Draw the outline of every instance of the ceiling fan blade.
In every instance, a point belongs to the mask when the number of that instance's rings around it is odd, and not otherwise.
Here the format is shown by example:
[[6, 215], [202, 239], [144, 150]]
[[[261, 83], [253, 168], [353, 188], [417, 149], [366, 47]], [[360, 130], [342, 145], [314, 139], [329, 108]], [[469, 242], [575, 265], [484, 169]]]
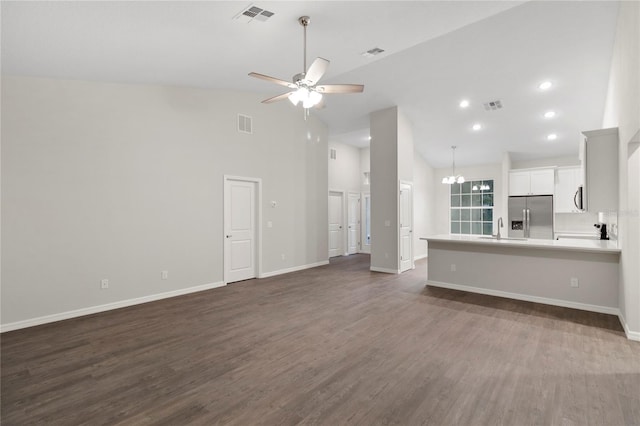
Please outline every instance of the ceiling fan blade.
[[325, 73], [329, 65], [330, 61], [320, 57], [317, 57], [314, 61], [309, 68], [305, 75], [305, 80], [309, 81], [309, 85], [315, 85]]
[[361, 93], [364, 89], [364, 85], [354, 84], [333, 84], [329, 85], [324, 85], [316, 86], [315, 88], [318, 92], [323, 93], [329, 94], [336, 93]]
[[288, 98], [288, 97], [292, 92], [288, 92], [283, 94], [281, 94], [264, 100], [261, 102], [266, 104], [275, 102]]
[[279, 79], [262, 74], [253, 72], [252, 72], [248, 74], [248, 75], [253, 77], [278, 84], [292, 89], [296, 89], [297, 87], [295, 84]]

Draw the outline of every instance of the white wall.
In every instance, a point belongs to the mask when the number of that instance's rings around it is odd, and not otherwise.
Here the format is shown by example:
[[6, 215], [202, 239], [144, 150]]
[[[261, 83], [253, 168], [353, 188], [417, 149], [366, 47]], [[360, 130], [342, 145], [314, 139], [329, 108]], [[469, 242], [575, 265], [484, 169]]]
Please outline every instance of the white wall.
[[[502, 194], [506, 187], [502, 178], [502, 163], [492, 164], [468, 167], [456, 167], [456, 174], [460, 174], [464, 176], [467, 181], [483, 179], [494, 179], [494, 218], [493, 222], [494, 234], [497, 230], [497, 219], [502, 216], [505, 227], [501, 229], [501, 234], [506, 235], [507, 231], [506, 225], [508, 220]], [[437, 234], [450, 234], [449, 212], [450, 200], [450, 185], [440, 183], [442, 178], [451, 174], [451, 168], [445, 168], [435, 169], [435, 200], [434, 202], [435, 230]]]
[[[2, 324], [4, 324], [223, 281], [223, 178], [225, 174], [261, 178], [263, 184], [263, 273], [327, 261], [327, 127], [312, 116], [305, 122], [300, 111], [287, 103], [261, 105], [262, 94], [146, 85], [130, 85], [16, 77], [2, 77]], [[254, 135], [236, 132], [236, 116], [239, 112], [253, 117]], [[110, 289], [100, 290], [100, 279], [109, 278]], [[169, 280], [160, 280], [161, 270], [169, 270]], [[276, 208], [269, 207], [272, 200], [279, 202]], [[274, 228], [264, 226], [270, 220]]]
[[619, 194], [618, 241], [622, 250], [620, 272], [619, 304], [623, 319], [626, 323], [627, 335], [640, 341], [640, 261], [640, 200], [640, 158], [637, 145], [640, 140], [640, 2], [624, 1], [620, 3], [616, 36], [609, 80], [609, 84], [602, 128], [619, 127]]
[[329, 190], [340, 190], [345, 191], [345, 195], [349, 191], [356, 192], [360, 192], [364, 176], [360, 171], [360, 149], [356, 147], [336, 142], [329, 142], [329, 149], [336, 149], [336, 160], [329, 159], [328, 162]]

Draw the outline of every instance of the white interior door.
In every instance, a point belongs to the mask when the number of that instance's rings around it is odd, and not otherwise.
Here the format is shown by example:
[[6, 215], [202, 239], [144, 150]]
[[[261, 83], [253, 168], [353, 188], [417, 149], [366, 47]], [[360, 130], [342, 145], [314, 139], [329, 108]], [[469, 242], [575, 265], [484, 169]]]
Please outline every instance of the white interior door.
[[360, 213], [360, 197], [359, 193], [349, 193], [348, 200], [348, 216], [347, 220], [348, 224], [347, 246], [348, 250], [347, 249], [348, 254], [354, 254], [359, 252], [359, 245], [360, 223], [359, 219]]
[[225, 178], [224, 221], [225, 234], [224, 239], [224, 279], [226, 283], [255, 278], [257, 274], [256, 260], [257, 256], [257, 203], [258, 183], [254, 181], [248, 181]]
[[329, 210], [328, 214], [329, 222], [329, 257], [339, 256], [343, 254], [343, 197], [341, 192], [330, 192], [328, 202]]
[[371, 253], [371, 198], [370, 193], [363, 193], [361, 199], [362, 213], [361, 223], [362, 225], [361, 252], [366, 253]]
[[412, 251], [413, 241], [413, 222], [412, 189], [412, 184], [403, 182], [400, 186], [400, 267], [400, 271], [403, 272], [413, 268], [413, 255]]

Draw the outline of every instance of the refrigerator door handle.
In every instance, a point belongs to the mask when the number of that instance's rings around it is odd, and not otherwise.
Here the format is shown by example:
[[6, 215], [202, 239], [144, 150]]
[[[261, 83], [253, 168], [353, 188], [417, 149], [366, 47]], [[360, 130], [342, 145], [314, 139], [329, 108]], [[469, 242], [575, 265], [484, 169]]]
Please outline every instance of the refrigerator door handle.
[[530, 238], [530, 209], [526, 209], [526, 228], [527, 226], [526, 237], [529, 238]]

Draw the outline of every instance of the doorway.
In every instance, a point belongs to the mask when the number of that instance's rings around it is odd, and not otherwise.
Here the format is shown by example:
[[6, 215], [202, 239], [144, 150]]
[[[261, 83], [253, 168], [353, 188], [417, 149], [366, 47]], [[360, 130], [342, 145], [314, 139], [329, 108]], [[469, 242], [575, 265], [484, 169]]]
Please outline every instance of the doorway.
[[224, 176], [224, 249], [223, 253], [224, 259], [224, 282], [228, 283], [255, 278], [259, 275], [260, 244], [259, 237], [260, 224], [259, 215], [260, 211], [261, 179]]
[[328, 214], [329, 224], [328, 223], [329, 235], [328, 241], [329, 245], [328, 258], [339, 256], [343, 254], [343, 194], [345, 193], [338, 191], [330, 191], [329, 194], [328, 206], [329, 210]]
[[413, 205], [412, 183], [408, 182], [400, 182], [400, 189], [399, 217], [400, 221], [400, 273], [414, 268], [413, 259]]
[[347, 211], [347, 224], [348, 222], [347, 231], [348, 231], [347, 238], [347, 254], [355, 254], [359, 252], [360, 244], [360, 194], [358, 193], [349, 192], [348, 196]]
[[363, 192], [361, 198], [361, 252], [371, 254], [371, 196], [369, 192]]

